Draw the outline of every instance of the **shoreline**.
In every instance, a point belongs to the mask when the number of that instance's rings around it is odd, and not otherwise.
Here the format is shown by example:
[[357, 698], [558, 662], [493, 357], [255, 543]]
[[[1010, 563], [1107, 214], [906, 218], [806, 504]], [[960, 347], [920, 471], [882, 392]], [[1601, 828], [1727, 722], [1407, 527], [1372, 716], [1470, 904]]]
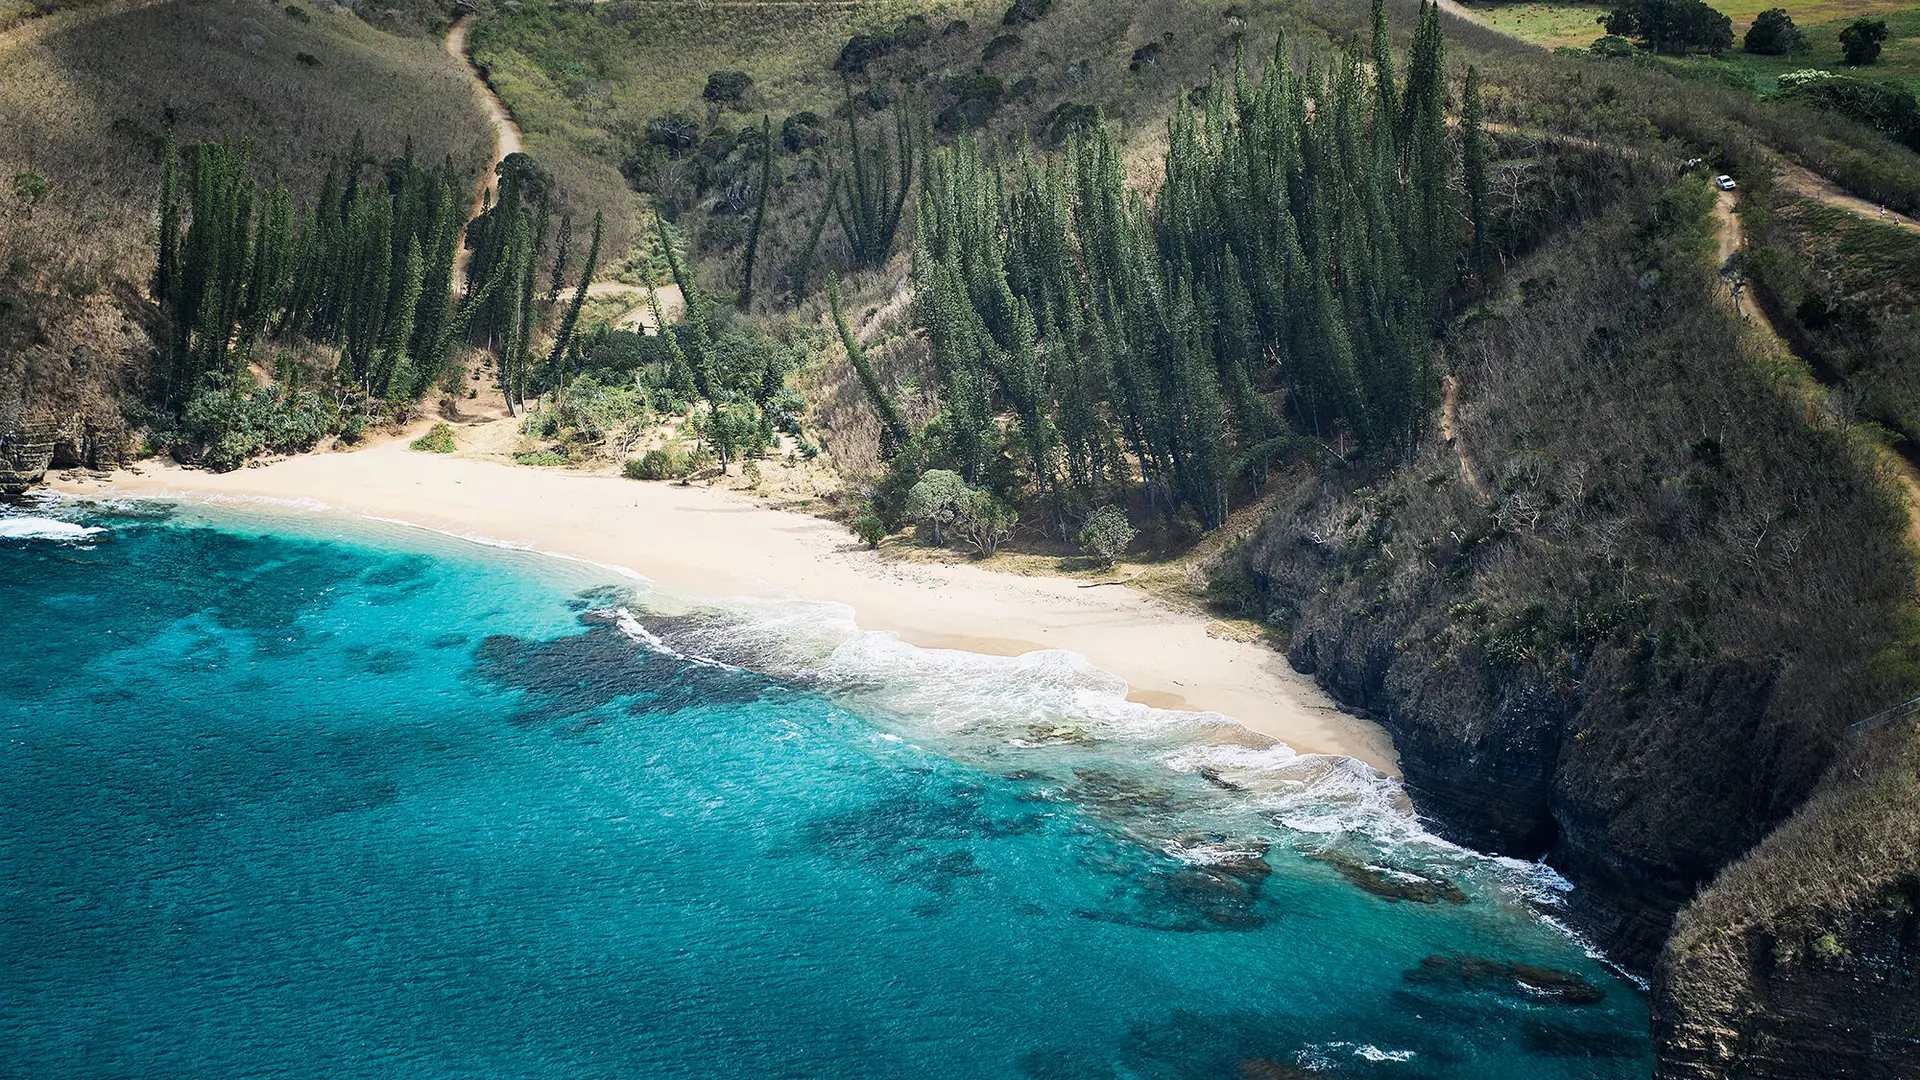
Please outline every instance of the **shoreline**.
[[139, 474], [118, 470], [109, 481], [52, 481], [48, 487], [67, 496], [311, 500], [338, 512], [383, 519], [631, 569], [685, 596], [794, 596], [846, 604], [863, 630], [891, 631], [915, 646], [1009, 656], [1037, 649], [1069, 650], [1128, 682], [1130, 700], [1156, 708], [1219, 713], [1255, 733], [1242, 740], [1262, 748], [1277, 739], [1298, 752], [1347, 755], [1397, 779], [1398, 757], [1384, 728], [1340, 710], [1326, 693], [1265, 644], [1213, 636], [1206, 618], [1173, 609], [1130, 587], [1090, 589], [1066, 577], [1014, 575], [963, 564], [897, 562], [866, 550], [835, 522], [765, 506], [730, 492], [411, 451], [402, 439], [351, 452], [310, 454], [222, 474], [147, 462]]

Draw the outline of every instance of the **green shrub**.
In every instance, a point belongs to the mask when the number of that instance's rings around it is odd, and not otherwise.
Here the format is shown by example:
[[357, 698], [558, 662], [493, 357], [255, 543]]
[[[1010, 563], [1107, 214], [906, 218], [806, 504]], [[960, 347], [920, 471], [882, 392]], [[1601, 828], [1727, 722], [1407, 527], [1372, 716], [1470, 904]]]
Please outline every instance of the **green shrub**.
[[1851, 66], [1861, 66], [1871, 64], [1877, 61], [1882, 50], [1882, 44], [1889, 34], [1886, 20], [1861, 18], [1856, 20], [1840, 32], [1839, 39], [1844, 51], [1846, 63]]
[[790, 153], [798, 153], [807, 149], [825, 145], [830, 139], [824, 120], [819, 114], [810, 110], [804, 110], [784, 118], [781, 127], [781, 142]]
[[900, 48], [915, 49], [931, 41], [936, 35], [926, 15], [916, 13], [904, 17], [894, 30], [893, 37]]
[[577, 445], [584, 457], [604, 455], [617, 459], [624, 457], [655, 422], [646, 391], [629, 382], [604, 385], [592, 375], [580, 375], [559, 395], [558, 402], [531, 410], [522, 423], [522, 432], [534, 438], [560, 440]]
[[891, 35], [881, 34], [856, 34], [847, 41], [833, 65], [833, 70], [844, 75], [858, 74], [865, 71], [867, 65], [883, 57], [895, 47], [895, 42]]
[[456, 448], [453, 428], [444, 422], [434, 424], [429, 431], [410, 443], [410, 448], [417, 451], [444, 454], [453, 453]]
[[1617, 35], [1606, 35], [1596, 40], [1589, 49], [1590, 53], [1596, 56], [1611, 58], [1625, 58], [1637, 55], [1640, 51], [1627, 38]]
[[1053, 0], [1015, 0], [1003, 17], [1002, 24], [1008, 26], [1022, 25], [1034, 22], [1043, 17], [1049, 12], [1053, 4]]
[[1023, 39], [1017, 34], [1008, 33], [999, 35], [989, 41], [983, 50], [980, 61], [984, 64], [992, 62], [1002, 56], [1020, 47], [1023, 43]]
[[623, 470], [625, 476], [630, 479], [655, 481], [680, 479], [690, 474], [694, 463], [690, 456], [673, 448], [653, 449], [636, 459], [627, 462]]
[[1821, 69], [1800, 69], [1779, 75], [1776, 81], [1779, 88], [1783, 91], [1797, 88], [1807, 83], [1837, 77], [1834, 73]]
[[563, 466], [569, 464], [569, 460], [565, 455], [549, 450], [542, 450], [515, 454], [514, 459], [516, 463], [521, 465], [543, 467]]
[[[182, 420], [182, 432], [189, 441], [205, 447], [200, 460], [210, 468], [223, 472], [240, 466], [252, 457], [265, 452], [291, 453], [309, 450], [322, 438], [340, 429], [340, 414], [332, 402], [315, 391], [293, 391], [282, 394], [270, 386], [239, 390], [206, 389], [188, 401]], [[356, 413], [349, 420], [361, 420]]]
[[1833, 77], [1813, 79], [1798, 77], [1790, 84], [1783, 75], [1778, 99], [1837, 113], [1878, 131], [1892, 140], [1920, 148], [1920, 104], [1912, 93], [1893, 83], [1878, 83], [1850, 77]]
[[1106, 505], [1097, 509], [1090, 515], [1078, 536], [1078, 542], [1083, 551], [1102, 560], [1105, 565], [1111, 566], [1137, 535], [1125, 512], [1117, 506]]
[[954, 524], [954, 531], [981, 557], [991, 557], [1003, 543], [1010, 539], [1018, 521], [1018, 513], [1016, 509], [985, 491], [975, 491], [971, 500]]
[[755, 81], [747, 72], [734, 70], [715, 72], [709, 75], [702, 96], [708, 102], [725, 105], [740, 104]]
[[850, 528], [854, 535], [871, 549], [877, 549], [881, 541], [888, 535], [889, 531], [884, 521], [869, 506], [851, 521]]
[[904, 514], [907, 519], [928, 525], [931, 529], [935, 546], [944, 546], [944, 529], [958, 520], [972, 504], [976, 492], [958, 473], [942, 469], [931, 469], [924, 472], [908, 492], [905, 501]]

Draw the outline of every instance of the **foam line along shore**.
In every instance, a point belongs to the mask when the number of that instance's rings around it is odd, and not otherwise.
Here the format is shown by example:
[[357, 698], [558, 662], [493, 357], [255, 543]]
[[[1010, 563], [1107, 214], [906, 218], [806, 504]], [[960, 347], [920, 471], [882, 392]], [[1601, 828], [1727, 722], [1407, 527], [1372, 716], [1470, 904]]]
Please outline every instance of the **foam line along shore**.
[[708, 596], [802, 597], [848, 604], [862, 629], [895, 631], [912, 644], [1007, 656], [1039, 649], [1066, 649], [1126, 681], [1131, 699], [1154, 707], [1219, 713], [1247, 727], [1249, 744], [1277, 740], [1300, 752], [1347, 755], [1390, 775], [1398, 775], [1396, 754], [1384, 729], [1341, 711], [1310, 679], [1293, 671], [1283, 656], [1261, 644], [1216, 637], [1203, 617], [1175, 611], [1130, 588], [1084, 589], [1073, 579], [1003, 574], [968, 565], [902, 565], [863, 551], [836, 524], [720, 492], [418, 454], [395, 441], [353, 453], [303, 456], [225, 475], [163, 466], [66, 491], [91, 496], [161, 495], [205, 499], [260, 498], [295, 501], [632, 568], [678, 593]]

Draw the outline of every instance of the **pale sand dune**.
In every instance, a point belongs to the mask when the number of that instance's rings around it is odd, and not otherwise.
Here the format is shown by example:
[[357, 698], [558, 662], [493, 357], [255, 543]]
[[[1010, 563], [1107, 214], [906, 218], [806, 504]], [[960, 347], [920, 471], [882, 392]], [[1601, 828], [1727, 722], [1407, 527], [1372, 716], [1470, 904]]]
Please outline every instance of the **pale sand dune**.
[[[894, 631], [916, 645], [1009, 655], [1037, 648], [1069, 649], [1128, 682], [1135, 700], [1152, 706], [1217, 712], [1303, 752], [1343, 754], [1397, 776], [1396, 754], [1383, 728], [1339, 711], [1311, 680], [1293, 671], [1282, 656], [1263, 645], [1210, 636], [1206, 619], [1172, 610], [1124, 587], [1085, 588], [1072, 579], [1004, 574], [968, 565], [901, 564], [863, 549], [836, 523], [771, 508], [726, 492], [419, 453], [397, 440], [353, 453], [311, 454], [224, 475], [148, 464], [143, 475], [120, 473], [109, 483], [61, 483], [68, 493], [310, 499], [343, 511], [397, 520], [459, 534], [486, 537], [633, 569], [676, 592], [706, 596], [793, 595], [848, 604], [863, 628]], [[1267, 744], [1252, 734], [1234, 741]]]

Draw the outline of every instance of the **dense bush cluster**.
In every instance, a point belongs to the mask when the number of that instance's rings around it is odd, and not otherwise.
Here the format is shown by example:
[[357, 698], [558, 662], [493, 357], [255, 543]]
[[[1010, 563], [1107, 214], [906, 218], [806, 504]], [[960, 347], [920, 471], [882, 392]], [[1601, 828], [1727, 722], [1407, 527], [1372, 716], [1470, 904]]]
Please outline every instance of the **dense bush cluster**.
[[1779, 100], [1841, 115], [1881, 133], [1891, 140], [1920, 152], [1920, 103], [1912, 92], [1895, 83], [1870, 81], [1820, 72], [1821, 77], [1790, 80], [1783, 76], [1780, 82]]
[[181, 436], [200, 447], [199, 461], [216, 470], [234, 469], [261, 453], [296, 453], [312, 449], [321, 439], [339, 432], [343, 415], [337, 402], [322, 392], [311, 390], [287, 390], [276, 387], [248, 387], [244, 388], [209, 388], [196, 393], [184, 406], [180, 428]]

